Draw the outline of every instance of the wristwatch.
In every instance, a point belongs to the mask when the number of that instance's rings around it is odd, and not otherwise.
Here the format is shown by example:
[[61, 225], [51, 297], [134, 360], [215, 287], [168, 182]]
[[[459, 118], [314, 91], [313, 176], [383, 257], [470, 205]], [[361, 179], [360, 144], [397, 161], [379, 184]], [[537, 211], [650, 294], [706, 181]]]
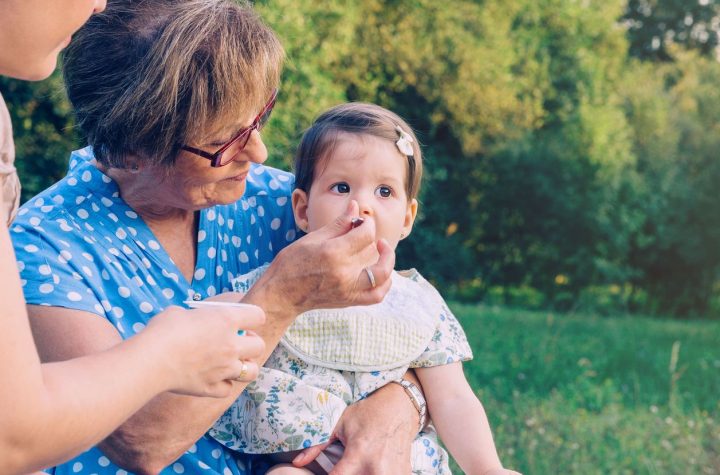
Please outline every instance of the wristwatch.
[[413, 405], [419, 413], [419, 432], [425, 427], [427, 416], [427, 404], [424, 396], [418, 387], [413, 383], [401, 377], [399, 380], [391, 381], [400, 385], [404, 390], [410, 399]]

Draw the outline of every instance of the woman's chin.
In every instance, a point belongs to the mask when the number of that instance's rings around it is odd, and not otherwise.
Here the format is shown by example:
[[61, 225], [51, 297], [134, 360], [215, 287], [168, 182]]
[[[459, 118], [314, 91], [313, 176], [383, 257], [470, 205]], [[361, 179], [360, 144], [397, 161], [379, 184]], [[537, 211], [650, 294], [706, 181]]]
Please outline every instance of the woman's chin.
[[27, 81], [39, 81], [47, 78], [55, 71], [57, 64], [57, 54], [53, 53], [43, 61], [29, 62], [21, 66], [14, 69], [0, 70], [0, 74]]
[[240, 182], [234, 182], [229, 185], [223, 192], [218, 194], [216, 204], [223, 205], [231, 204], [236, 202], [241, 199], [245, 192], [246, 188], [246, 181]]

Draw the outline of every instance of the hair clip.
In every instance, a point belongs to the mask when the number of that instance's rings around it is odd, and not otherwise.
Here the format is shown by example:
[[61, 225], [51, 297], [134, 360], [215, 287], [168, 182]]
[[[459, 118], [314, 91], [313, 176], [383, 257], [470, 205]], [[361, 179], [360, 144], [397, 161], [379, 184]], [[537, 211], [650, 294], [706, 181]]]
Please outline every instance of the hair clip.
[[414, 157], [414, 151], [412, 146], [413, 140], [412, 136], [405, 131], [398, 125], [396, 129], [399, 135], [399, 139], [396, 141], [396, 145], [400, 152], [409, 157]]

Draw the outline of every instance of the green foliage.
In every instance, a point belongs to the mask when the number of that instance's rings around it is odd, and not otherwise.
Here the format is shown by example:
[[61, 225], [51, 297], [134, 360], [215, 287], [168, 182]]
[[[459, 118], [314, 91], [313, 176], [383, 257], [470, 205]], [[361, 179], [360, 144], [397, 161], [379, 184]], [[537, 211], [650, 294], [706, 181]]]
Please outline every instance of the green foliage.
[[633, 283], [649, 292], [653, 303], [659, 310], [682, 315], [707, 313], [712, 296], [716, 291], [720, 254], [717, 244], [720, 233], [720, 220], [716, 211], [720, 205], [717, 189], [720, 182], [720, 163], [717, 159], [717, 151], [720, 144], [720, 96], [716, 80], [720, 71], [720, 66], [716, 61], [699, 58], [692, 54], [677, 52], [675, 61], [658, 68], [640, 64], [635, 66], [632, 76], [643, 78], [640, 84], [627, 83], [627, 113], [634, 132], [634, 147], [638, 160], [637, 170], [642, 174], [643, 182], [637, 191], [640, 199], [633, 205], [643, 213], [642, 228], [632, 237], [629, 263], [639, 271]]
[[[720, 134], [720, 94], [715, 80], [720, 72], [718, 63], [702, 57], [716, 36], [699, 45], [700, 30], [714, 27], [715, 0], [693, 5], [679, 1], [565, 0], [458, 0], [450, 7], [430, 1], [258, 0], [254, 6], [283, 40], [288, 55], [278, 105], [264, 135], [272, 165], [288, 169], [300, 134], [324, 108], [349, 100], [376, 102], [403, 115], [417, 131], [423, 146], [426, 171], [421, 198], [420, 216], [412, 235], [398, 248], [398, 268], [416, 267], [444, 290], [465, 301], [487, 300], [505, 305], [614, 312], [618, 309], [681, 315], [720, 315], [720, 217], [716, 190], [720, 184], [720, 164], [715, 157]], [[63, 175], [69, 150], [77, 145], [66, 100], [58, 91], [62, 82], [56, 74], [50, 81], [30, 85], [0, 78], [0, 89], [9, 104], [15, 124], [20, 172], [28, 198]], [[675, 31], [674, 43], [661, 43], [666, 62], [641, 62], [630, 58], [641, 44], [647, 44], [662, 29]], [[701, 52], [690, 54], [678, 44]]]
[[17, 159], [16, 164], [22, 183], [23, 190], [22, 199], [26, 200], [43, 190], [64, 176], [67, 169], [67, 163], [70, 151], [79, 147], [72, 129], [73, 121], [69, 103], [65, 97], [59, 72], [57, 71], [49, 80], [35, 83], [13, 80], [0, 76], [0, 92], [7, 104], [12, 120]]
[[577, 316], [455, 304], [451, 306], [465, 328], [475, 359], [464, 364], [466, 375], [486, 409], [501, 457], [506, 466], [537, 475], [564, 473], [602, 474], [670, 474], [693, 473], [718, 474], [720, 465], [720, 407], [717, 402], [720, 380], [714, 376], [720, 367], [720, 327], [718, 323], [658, 321], [641, 318], [600, 318], [589, 315]]
[[623, 19], [628, 28], [628, 33], [631, 43], [630, 51], [633, 56], [645, 59], [665, 61], [673, 60], [669, 50], [673, 44], [681, 44], [688, 48], [696, 50], [709, 57], [714, 55], [719, 42], [720, 25], [717, 21], [720, 5], [717, 0], [700, 0], [696, 1], [678, 0], [629, 0], [627, 10]]

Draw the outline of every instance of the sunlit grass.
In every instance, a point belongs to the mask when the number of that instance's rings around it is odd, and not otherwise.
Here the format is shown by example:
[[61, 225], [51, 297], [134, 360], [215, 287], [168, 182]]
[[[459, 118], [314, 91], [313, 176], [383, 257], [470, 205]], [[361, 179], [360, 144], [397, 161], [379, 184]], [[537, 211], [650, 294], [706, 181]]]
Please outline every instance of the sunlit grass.
[[528, 475], [559, 474], [720, 474], [720, 323], [714, 322], [680, 322], [631, 317], [604, 318], [453, 304], [453, 309], [463, 324], [474, 351], [474, 360], [465, 364], [466, 375], [482, 400], [490, 418], [499, 451], [505, 464]]

